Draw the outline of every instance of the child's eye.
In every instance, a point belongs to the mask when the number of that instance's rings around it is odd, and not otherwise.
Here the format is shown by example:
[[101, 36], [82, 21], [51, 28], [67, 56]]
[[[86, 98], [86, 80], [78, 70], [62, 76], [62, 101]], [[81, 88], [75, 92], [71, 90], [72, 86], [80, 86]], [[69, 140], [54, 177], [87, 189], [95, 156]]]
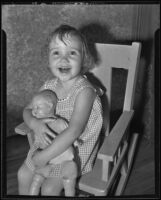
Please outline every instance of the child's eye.
[[59, 55], [59, 51], [54, 51], [53, 54], [55, 56]]
[[71, 50], [70, 55], [75, 56], [73, 55], [77, 55], [77, 52], [76, 51], [72, 51]]

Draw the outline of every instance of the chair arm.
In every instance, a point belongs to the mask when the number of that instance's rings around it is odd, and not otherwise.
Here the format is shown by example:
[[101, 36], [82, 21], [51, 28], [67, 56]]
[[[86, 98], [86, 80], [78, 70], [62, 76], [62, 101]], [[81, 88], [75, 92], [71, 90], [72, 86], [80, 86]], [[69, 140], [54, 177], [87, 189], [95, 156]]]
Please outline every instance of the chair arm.
[[124, 136], [128, 128], [133, 116], [134, 112], [135, 111], [132, 110], [128, 111], [124, 111], [113, 128], [108, 136], [106, 136], [104, 141], [98, 153], [98, 158], [104, 160], [109, 161], [113, 161], [114, 159], [114, 157]]

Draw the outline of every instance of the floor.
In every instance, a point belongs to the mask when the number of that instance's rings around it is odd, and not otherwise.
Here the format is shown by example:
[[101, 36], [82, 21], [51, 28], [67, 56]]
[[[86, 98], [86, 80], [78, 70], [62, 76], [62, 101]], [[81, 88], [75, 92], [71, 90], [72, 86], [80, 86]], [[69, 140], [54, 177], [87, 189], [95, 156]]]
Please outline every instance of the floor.
[[[143, 138], [139, 146], [139, 147], [131, 173], [128, 181], [123, 195], [125, 196], [142, 195], [154, 195], [155, 193], [155, 177], [154, 168], [155, 170], [154, 161], [154, 143], [150, 143], [144, 138]], [[7, 158], [6, 162], [7, 176], [7, 183], [6, 181], [7, 187], [7, 195], [17, 195], [17, 184], [16, 173], [18, 169], [22, 163], [28, 150], [28, 145], [26, 137], [18, 135], [15, 137], [10, 137], [7, 141]]]
[[142, 141], [140, 144], [140, 146], [136, 156], [132, 171], [131, 172], [127, 185], [124, 192], [124, 195], [151, 195], [155, 194], [155, 171], [154, 152], [154, 143], [149, 143], [146, 139], [142, 139]]

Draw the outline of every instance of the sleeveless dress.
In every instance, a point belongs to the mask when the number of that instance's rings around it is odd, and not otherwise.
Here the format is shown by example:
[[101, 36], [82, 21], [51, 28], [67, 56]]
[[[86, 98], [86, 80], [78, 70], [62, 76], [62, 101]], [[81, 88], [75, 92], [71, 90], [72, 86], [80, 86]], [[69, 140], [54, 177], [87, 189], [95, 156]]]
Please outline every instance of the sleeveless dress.
[[[77, 142], [73, 144], [76, 150], [75, 160], [78, 166], [78, 174], [81, 175], [87, 173], [92, 170], [93, 164], [98, 150], [99, 142], [99, 135], [101, 131], [103, 121], [101, 101], [98, 95], [96, 95], [91, 112], [90, 116], [87, 123], [86, 127], [84, 131], [79, 137], [77, 140]], [[58, 99], [56, 110], [56, 115], [57, 115], [64, 118], [69, 122], [71, 118], [76, 98], [79, 93], [84, 89], [88, 87], [92, 88], [96, 93], [96, 90], [88, 80], [85, 76], [81, 76], [76, 82], [75, 84], [70, 91], [65, 99]], [[56, 78], [45, 82], [44, 86], [41, 89], [41, 90], [45, 89], [49, 89], [55, 92], [56, 86], [57, 88], [58, 79]], [[61, 176], [61, 164], [57, 164], [59, 165], [53, 165], [48, 177]], [[28, 160], [27, 164], [30, 169], [34, 169], [31, 161], [29, 157], [30, 157], [32, 153], [33, 155], [34, 149], [31, 148], [29, 152], [26, 160]]]

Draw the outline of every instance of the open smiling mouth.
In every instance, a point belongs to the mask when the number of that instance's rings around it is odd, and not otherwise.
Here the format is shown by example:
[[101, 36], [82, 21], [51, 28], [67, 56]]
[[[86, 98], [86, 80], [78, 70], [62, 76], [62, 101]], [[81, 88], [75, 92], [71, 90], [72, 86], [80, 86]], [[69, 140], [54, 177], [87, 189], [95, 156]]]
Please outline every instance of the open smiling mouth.
[[69, 72], [71, 68], [64, 68], [62, 67], [57, 69], [62, 73], [66, 73], [65, 74]]

